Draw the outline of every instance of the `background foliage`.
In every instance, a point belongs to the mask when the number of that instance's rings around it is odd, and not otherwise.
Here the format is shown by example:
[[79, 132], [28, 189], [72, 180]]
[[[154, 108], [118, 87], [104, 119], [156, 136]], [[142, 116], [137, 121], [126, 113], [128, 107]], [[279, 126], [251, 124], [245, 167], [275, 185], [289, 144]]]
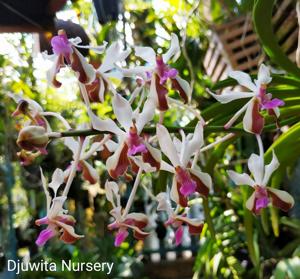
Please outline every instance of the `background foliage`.
[[[246, 187], [235, 187], [226, 177], [226, 170], [230, 168], [239, 172], [246, 171], [244, 159], [257, 150], [255, 139], [248, 134], [239, 134], [234, 138], [205, 153], [201, 159], [205, 166], [205, 170], [214, 177], [214, 194], [209, 199], [209, 208], [215, 231], [215, 237], [205, 228], [201, 236], [199, 249], [194, 264], [195, 278], [294, 278], [300, 278], [300, 233], [299, 176], [300, 102], [299, 91], [300, 87], [299, 70], [280, 50], [272, 31], [271, 23], [272, 7], [276, 0], [243, 0], [205, 1], [201, 2], [172, 0], [154, 1], [130, 0], [124, 1], [124, 11], [119, 21], [99, 26], [91, 1], [79, 1], [69, 2], [64, 11], [71, 11], [90, 37], [93, 44], [100, 44], [105, 40], [110, 42], [119, 38], [128, 48], [137, 45], [151, 45], [160, 52], [167, 47], [170, 32], [176, 33], [184, 44], [183, 53], [174, 65], [183, 77], [194, 83], [194, 103], [201, 111], [202, 117], [212, 125], [223, 125], [232, 115], [240, 104], [238, 100], [226, 106], [215, 102], [205, 92], [206, 87], [216, 90], [235, 84], [232, 79], [213, 84], [205, 73], [202, 63], [209, 41], [212, 23], [220, 23], [242, 14], [253, 16], [255, 28], [267, 55], [275, 67], [287, 71], [284, 75], [274, 76], [269, 92], [285, 101], [286, 105], [281, 111], [282, 131], [274, 129], [271, 117], [267, 121], [266, 132], [263, 139], [267, 151], [265, 157], [268, 162], [271, 158], [271, 150], [275, 149], [282, 168], [272, 179], [272, 186], [286, 189], [294, 196], [296, 203], [290, 214], [283, 214], [272, 208], [266, 209], [260, 217], [256, 218], [243, 206], [250, 193]], [[49, 176], [56, 167], [66, 167], [72, 156], [57, 140], [50, 144], [49, 155], [38, 159], [34, 165], [24, 168], [20, 166], [16, 157], [17, 148], [15, 144], [18, 122], [9, 118], [16, 105], [5, 96], [5, 92], [21, 92], [41, 103], [45, 110], [58, 111], [75, 127], [88, 122], [77, 88], [74, 88], [72, 75], [66, 70], [61, 75], [68, 82], [64, 88], [57, 90], [48, 86], [45, 77], [45, 66], [41, 65], [39, 56], [33, 57], [33, 40], [30, 34], [2, 34], [0, 40], [2, 44], [0, 59], [0, 177], [0, 257], [2, 272], [7, 259], [30, 256], [33, 260], [46, 259], [59, 262], [62, 257], [76, 261], [113, 261], [117, 267], [111, 277], [123, 277], [142, 278], [143, 270], [142, 255], [142, 245], [131, 240], [116, 250], [113, 246], [112, 236], [106, 230], [108, 206], [99, 185], [87, 190], [79, 177], [74, 181], [70, 194], [69, 209], [78, 221], [78, 231], [87, 237], [74, 245], [66, 245], [55, 241], [40, 251], [33, 242], [38, 234], [33, 221], [45, 213], [44, 200], [39, 174], [39, 164]], [[173, 108], [166, 113], [166, 124], [179, 125], [193, 125], [193, 116], [181, 117], [186, 111]], [[154, 194], [164, 189], [167, 178], [165, 173], [161, 173], [152, 184]], [[73, 278], [75, 274], [36, 274], [24, 273], [23, 278], [39, 278], [47, 276]], [[99, 115], [111, 116], [112, 112], [107, 99], [104, 105], [93, 104]], [[103, 182], [107, 178], [100, 158], [95, 162]], [[132, 88], [131, 80], [127, 80], [129, 85], [121, 87], [120, 93], [127, 95]], [[206, 143], [212, 142], [221, 134], [211, 133], [206, 135]], [[101, 56], [91, 53], [92, 60], [101, 62]], [[140, 202], [135, 206], [146, 207], [140, 191]], [[58, 130], [64, 128], [54, 121], [50, 124]], [[81, 274], [82, 278], [94, 278], [92, 274]]]

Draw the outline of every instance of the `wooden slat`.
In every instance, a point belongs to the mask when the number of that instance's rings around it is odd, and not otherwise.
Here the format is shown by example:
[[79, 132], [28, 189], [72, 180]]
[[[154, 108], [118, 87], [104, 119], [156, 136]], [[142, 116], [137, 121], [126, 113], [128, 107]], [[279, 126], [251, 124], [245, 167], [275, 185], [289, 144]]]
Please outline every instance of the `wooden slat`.
[[215, 40], [212, 40], [209, 45], [208, 49], [205, 56], [203, 64], [206, 69], [208, 67], [214, 52], [217, 47], [217, 44], [213, 41]]
[[234, 60], [238, 60], [244, 57], [246, 57], [252, 54], [254, 54], [258, 53], [261, 49], [260, 45], [258, 43], [250, 47], [246, 48], [245, 48], [239, 52], [235, 54], [234, 54], [233, 58]]
[[217, 67], [211, 77], [211, 78], [213, 82], [217, 82], [220, 78], [227, 67], [227, 64], [223, 58], [221, 58], [221, 60], [217, 66]]
[[293, 32], [284, 42], [281, 47], [284, 52], [289, 52], [297, 47], [298, 39], [298, 28], [296, 28]]
[[285, 20], [276, 31], [275, 33], [277, 38], [279, 41], [286, 36], [287, 32], [288, 33], [297, 26], [297, 21], [296, 12], [294, 9], [286, 18]]
[[241, 39], [239, 38], [235, 38], [238, 36], [242, 37], [245, 33], [253, 29], [251, 23], [247, 24], [246, 29], [244, 25], [240, 27], [233, 31], [228, 32], [224, 32], [221, 34], [220, 35], [220, 39], [223, 41], [228, 41], [234, 39]]
[[242, 47], [242, 46], [254, 41], [257, 41], [257, 35], [254, 33], [250, 35], [245, 37], [246, 38], [242, 40], [238, 40], [229, 44], [228, 43], [228, 48], [233, 49], [237, 48], [238, 47]]
[[207, 71], [206, 69], [208, 75], [212, 75], [213, 72], [216, 67], [219, 60], [222, 55], [221, 51], [217, 48], [219, 50], [215, 50], [215, 51], [213, 55], [209, 65], [207, 69]]
[[285, 0], [283, 1], [281, 0], [280, 6], [278, 8], [275, 14], [272, 19], [273, 26], [274, 25], [276, 25], [279, 20], [280, 22], [280, 19], [284, 16], [285, 18], [286, 14], [285, 15], [286, 11], [286, 10], [289, 5], [294, 1], [292, 0]]
[[259, 55], [257, 58], [251, 60], [244, 63], [240, 65], [238, 65], [237, 70], [243, 71], [253, 68], [255, 66], [257, 66], [260, 59]]
[[240, 17], [236, 18], [229, 22], [221, 24], [222, 25], [218, 25], [214, 27], [217, 32], [225, 29], [228, 29], [234, 26], [239, 24], [240, 23], [245, 21], [246, 19], [245, 15]]

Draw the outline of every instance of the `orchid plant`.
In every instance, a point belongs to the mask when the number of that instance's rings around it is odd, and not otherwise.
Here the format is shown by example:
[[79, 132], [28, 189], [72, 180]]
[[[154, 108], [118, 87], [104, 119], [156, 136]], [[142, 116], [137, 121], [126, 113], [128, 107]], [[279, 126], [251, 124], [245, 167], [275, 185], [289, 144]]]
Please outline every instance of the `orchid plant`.
[[[88, 134], [73, 130], [69, 123], [58, 113], [44, 111], [36, 102], [15, 94], [7, 94], [19, 104], [12, 116], [17, 117], [24, 116], [26, 121], [20, 130], [17, 142], [21, 149], [19, 156], [23, 165], [30, 165], [39, 154], [46, 154], [47, 145], [51, 139], [63, 139], [63, 143], [72, 153], [72, 159], [66, 170], [56, 169], [49, 184], [41, 171], [42, 184], [47, 198], [47, 215], [35, 222], [38, 226], [47, 225], [46, 229], [42, 230], [36, 242], [40, 246], [44, 245], [48, 240], [56, 236], [66, 243], [71, 243], [83, 237], [74, 232], [75, 219], [63, 209], [73, 180], [78, 172], [82, 172], [82, 177], [90, 184], [100, 183], [99, 173], [92, 163], [92, 157], [105, 150], [107, 154], [106, 170], [113, 181], [106, 180], [105, 185], [106, 199], [110, 202], [112, 207], [110, 214], [115, 220], [107, 226], [109, 230], [116, 231], [115, 246], [120, 246], [132, 230], [135, 238], [142, 240], [150, 234], [148, 230], [148, 216], [141, 212], [130, 212], [139, 186], [142, 182], [144, 175], [153, 174], [163, 170], [173, 174], [173, 180], [170, 193], [164, 192], [152, 197], [157, 204], [157, 210], [166, 212], [168, 216], [165, 225], [175, 228], [175, 242], [178, 246], [182, 241], [184, 224], [188, 226], [190, 234], [200, 234], [204, 224], [203, 220], [189, 218], [190, 201], [200, 196], [202, 201], [207, 201], [209, 194], [213, 192], [211, 175], [200, 170], [205, 166], [200, 164], [202, 153], [231, 138], [235, 134], [230, 134], [205, 146], [204, 134], [206, 127], [206, 121], [198, 116], [194, 129], [186, 134], [183, 127], [174, 131], [164, 125], [164, 119], [160, 117], [157, 124], [156, 115], [169, 109], [171, 104], [167, 95], [170, 87], [178, 92], [183, 101], [184, 108], [191, 108], [192, 92], [189, 83], [181, 78], [177, 70], [168, 64], [171, 60], [175, 61], [180, 54], [179, 40], [175, 34], [171, 34], [170, 49], [162, 55], [158, 55], [151, 47], [135, 47], [135, 55], [145, 61], [146, 65], [129, 68], [122, 67], [131, 50], [123, 50], [120, 44], [115, 42], [106, 49], [106, 43], [99, 47], [81, 46], [78, 38], [68, 39], [65, 31], [61, 30], [51, 40], [54, 55], [46, 56], [54, 62], [48, 73], [49, 83], [56, 87], [63, 86], [55, 77], [62, 67], [70, 67], [77, 78], [80, 92], [90, 119]], [[225, 103], [244, 98], [251, 98], [233, 117], [224, 127], [228, 130], [243, 112], [246, 112], [243, 121], [244, 130], [256, 135], [260, 151], [259, 155], [252, 154], [248, 161], [248, 166], [253, 178], [246, 174], [241, 174], [228, 170], [228, 176], [238, 185], [249, 185], [255, 190], [247, 202], [246, 207], [256, 215], [271, 202], [275, 206], [287, 211], [294, 205], [293, 199], [287, 192], [267, 186], [273, 172], [280, 166], [275, 153], [270, 164], [264, 166], [264, 152], [260, 135], [263, 131], [264, 121], [261, 111], [265, 110], [279, 118], [279, 107], [284, 105], [283, 101], [272, 97], [267, 91], [267, 86], [272, 80], [269, 69], [263, 63], [259, 69], [257, 79], [253, 82], [248, 74], [237, 71], [230, 72], [229, 76], [237, 80], [240, 85], [247, 88], [250, 92], [228, 90], [219, 95], [209, 92], [218, 102]], [[111, 79], [117, 77], [121, 80], [127, 76], [135, 77], [137, 86], [131, 96], [121, 96]], [[91, 102], [104, 102], [106, 92], [111, 94], [106, 98], [111, 101], [112, 109], [117, 121], [99, 116], [92, 110]], [[105, 55], [101, 65], [96, 69], [80, 54], [79, 48], [90, 48]], [[126, 181], [129, 187], [131, 179], [135, 179], [125, 208], [121, 206], [120, 181]], [[53, 132], [47, 120], [49, 116], [57, 117], [67, 130], [63, 132]], [[134, 100], [142, 90], [150, 92], [140, 97], [138, 103]], [[102, 138], [90, 137], [96, 134], [102, 134]], [[181, 139], [176, 136], [179, 132]], [[53, 193], [48, 192], [50, 187]]]

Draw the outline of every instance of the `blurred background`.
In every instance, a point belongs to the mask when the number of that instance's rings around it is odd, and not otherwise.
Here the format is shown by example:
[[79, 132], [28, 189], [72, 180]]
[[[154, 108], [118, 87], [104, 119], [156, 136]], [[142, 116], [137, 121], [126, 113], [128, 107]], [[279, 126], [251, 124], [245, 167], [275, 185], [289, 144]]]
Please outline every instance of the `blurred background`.
[[[240, 70], [255, 74], [259, 64], [264, 61], [273, 67], [275, 73], [281, 73], [267, 57], [255, 31], [252, 19], [254, 0], [89, 0], [58, 1], [50, 0], [0, 0], [0, 224], [0, 278], [16, 278], [14, 272], [7, 272], [5, 268], [8, 259], [20, 259], [31, 262], [45, 260], [60, 263], [62, 259], [84, 262], [111, 261], [115, 264], [110, 278], [272, 278], [300, 278], [300, 211], [299, 194], [300, 169], [297, 156], [292, 158], [278, 179], [295, 198], [296, 204], [290, 215], [280, 213], [276, 210], [266, 210], [261, 217], [255, 219], [243, 205], [249, 194], [247, 189], [234, 187], [224, 174], [227, 169], [234, 168], [241, 173], [244, 169], [245, 159], [256, 150], [256, 139], [251, 136], [238, 137], [220, 146], [202, 158], [206, 171], [212, 174], [215, 182], [214, 195], [208, 199], [217, 237], [214, 241], [205, 227], [200, 237], [190, 237], [185, 230], [183, 244], [176, 248], [172, 240], [175, 232], [163, 226], [166, 216], [156, 213], [156, 205], [144, 191], [140, 188], [133, 210], [146, 213], [151, 219], [150, 229], [154, 232], [142, 243], [130, 238], [119, 249], [113, 246], [113, 235], [105, 228], [109, 222], [109, 205], [106, 201], [103, 188], [107, 177], [104, 156], [95, 159], [95, 165], [101, 176], [101, 184], [87, 185], [77, 176], [71, 188], [68, 209], [77, 221], [76, 230], [86, 237], [73, 245], [66, 245], [54, 239], [40, 250], [34, 243], [39, 231], [33, 221], [44, 216], [46, 211], [44, 194], [42, 190], [39, 167], [43, 168], [45, 175], [50, 178], [56, 167], [66, 169], [73, 155], [58, 141], [52, 141], [48, 148], [49, 155], [38, 157], [31, 166], [22, 167], [16, 154], [19, 150], [15, 144], [21, 120], [10, 117], [17, 106], [5, 93], [21, 93], [43, 105], [44, 110], [60, 112], [74, 128], [89, 122], [73, 74], [66, 68], [58, 75], [65, 83], [59, 90], [48, 86], [45, 74], [49, 66], [42, 57], [43, 50], [51, 54], [50, 39], [60, 29], [65, 29], [69, 37], [80, 37], [83, 44], [100, 45], [106, 40], [109, 44], [117, 39], [127, 48], [138, 46], [150, 46], [161, 53], [169, 47], [170, 33], [179, 35], [182, 53], [174, 65], [183, 77], [194, 86], [193, 102], [203, 113], [203, 117], [215, 125], [222, 125], [235, 109], [236, 104], [227, 107], [226, 113], [220, 115], [220, 107], [210, 106], [215, 103], [205, 92], [206, 87], [221, 89], [220, 80], [226, 79], [228, 70]], [[273, 28], [283, 53], [294, 63], [297, 44], [298, 28], [295, 7], [296, 0], [276, 1], [272, 16]], [[43, 272], [23, 272], [19, 278], [109, 278], [101, 273]], [[172, 108], [166, 114], [166, 124], [188, 125], [194, 118], [181, 109]], [[162, 171], [157, 175], [146, 180], [147, 187], [155, 194], [165, 190], [166, 185], [170, 182], [170, 175]], [[93, 108], [99, 115], [112, 117], [112, 112], [109, 96], [103, 104], [93, 103]], [[127, 79], [122, 84], [118, 84], [118, 91], [128, 96], [134, 87], [135, 80]], [[83, 51], [93, 65], [100, 66], [102, 56], [93, 52]], [[203, 218], [203, 210], [200, 202], [195, 201], [192, 210], [193, 216]], [[264, 136], [265, 146], [270, 146], [277, 133], [270, 133]], [[122, 203], [126, 204], [130, 192], [124, 182]], [[54, 119], [49, 119], [53, 130], [63, 130], [61, 124]], [[296, 117], [294, 122], [298, 122], [299, 109], [284, 116]], [[216, 133], [205, 136], [208, 143], [215, 141]], [[130, 61], [137, 64], [142, 63], [132, 55]], [[282, 90], [291, 92], [299, 87], [287, 87]], [[274, 86], [273, 90], [278, 92], [279, 88]]]

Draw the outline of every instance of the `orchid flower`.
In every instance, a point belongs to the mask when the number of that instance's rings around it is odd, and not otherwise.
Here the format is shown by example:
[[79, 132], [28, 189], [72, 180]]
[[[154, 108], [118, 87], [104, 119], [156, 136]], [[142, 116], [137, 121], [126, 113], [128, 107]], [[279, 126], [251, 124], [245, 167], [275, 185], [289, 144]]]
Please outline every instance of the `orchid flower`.
[[168, 91], [165, 85], [168, 80], [170, 80], [173, 89], [178, 92], [185, 103], [189, 103], [191, 96], [191, 89], [189, 83], [180, 77], [179, 78], [178, 71], [174, 68], [172, 68], [167, 64], [172, 58], [174, 62], [178, 57], [180, 52], [179, 41], [177, 35], [171, 33], [171, 41], [169, 50], [161, 56], [156, 54], [154, 50], [150, 47], [135, 47], [135, 55], [147, 62], [146, 66], [139, 66], [132, 69], [123, 69], [122, 71], [126, 76], [135, 75], [139, 77], [142, 82], [137, 89], [138, 91], [142, 90], [140, 85], [146, 85], [150, 83], [150, 97], [154, 99], [156, 106], [160, 111], [164, 111], [168, 110], [168, 104], [167, 95]]
[[[84, 139], [79, 159], [78, 167], [77, 169], [82, 172], [82, 176], [84, 180], [88, 181], [90, 184], [94, 184], [98, 182], [99, 182], [99, 175], [96, 169], [87, 161], [94, 153], [102, 150], [104, 145], [109, 143], [108, 142], [110, 137], [111, 136], [107, 135], [99, 142], [93, 142], [88, 150], [87, 148], [89, 144], [90, 140], [87, 136], [85, 139]], [[71, 150], [73, 154], [73, 159], [75, 155], [76, 154], [79, 147], [79, 142], [70, 137], [64, 140], [64, 144]], [[65, 172], [65, 179], [68, 177], [70, 172], [72, 163], [71, 162], [70, 168], [69, 166]]]
[[239, 92], [227, 90], [221, 95], [217, 95], [210, 92], [211, 95], [218, 101], [223, 104], [229, 103], [234, 100], [246, 98], [251, 98], [232, 118], [224, 127], [226, 129], [230, 128], [242, 113], [246, 111], [245, 115], [243, 119], [243, 126], [245, 130], [251, 133], [258, 134], [262, 132], [264, 125], [264, 119], [260, 112], [262, 110], [268, 110], [269, 114], [275, 115], [276, 117], [280, 117], [279, 107], [284, 105], [284, 102], [281, 100], [276, 98], [272, 99], [272, 94], [267, 93], [267, 85], [271, 82], [272, 78], [271, 79], [269, 68], [262, 63], [257, 74], [257, 80], [252, 81], [250, 76], [243, 72], [239, 71], [235, 71], [229, 72], [229, 76], [237, 81], [241, 85], [249, 89], [251, 92]]
[[156, 198], [158, 202], [157, 210], [160, 211], [165, 211], [168, 215], [168, 219], [165, 223], [165, 226], [172, 226], [176, 229], [175, 234], [175, 242], [176, 246], [180, 245], [182, 241], [183, 233], [183, 224], [187, 224], [189, 231], [189, 233], [193, 235], [197, 235], [201, 233], [203, 228], [203, 222], [199, 220], [195, 219], [188, 218], [186, 213], [179, 215], [178, 215], [177, 211], [172, 208], [170, 200], [167, 194], [168, 193], [162, 192], [157, 195]]
[[181, 141], [175, 137], [173, 142], [167, 129], [163, 126], [159, 124], [157, 126], [157, 136], [161, 150], [169, 159], [172, 165], [162, 164], [161, 168], [175, 174], [171, 190], [171, 199], [183, 207], [187, 206], [188, 201], [187, 197], [195, 192], [197, 192], [206, 197], [207, 197], [212, 185], [211, 177], [206, 173], [204, 173], [197, 169], [190, 168], [189, 165], [191, 157], [199, 150], [203, 144], [203, 124], [199, 121], [195, 128], [194, 133], [187, 136], [182, 132], [182, 141]]
[[[56, 169], [53, 174], [51, 183], [47, 184], [46, 180], [41, 169], [41, 175], [43, 188], [46, 196], [47, 202], [47, 215], [44, 217], [35, 221], [35, 224], [39, 226], [43, 225], [47, 225], [47, 228], [41, 231], [36, 241], [37, 246], [42, 246], [50, 239], [56, 236], [60, 235], [60, 240], [68, 244], [73, 243], [84, 236], [76, 234], [74, 230], [75, 220], [71, 215], [67, 215], [63, 207], [66, 197], [64, 196], [57, 196], [57, 192], [59, 188], [64, 182], [64, 172], [60, 169]], [[52, 189], [54, 193], [54, 197], [52, 200], [48, 188]]]
[[119, 146], [116, 150], [113, 155], [108, 158], [106, 162], [106, 166], [109, 173], [112, 178], [116, 179], [124, 174], [127, 170], [130, 164], [130, 156], [134, 156], [140, 154], [145, 162], [149, 163], [152, 167], [156, 167], [157, 171], [160, 167], [161, 155], [159, 151], [153, 147], [140, 136], [145, 125], [153, 119], [155, 111], [155, 107], [153, 101], [149, 98], [145, 103], [143, 109], [140, 113], [139, 107], [134, 111], [133, 111], [129, 102], [118, 94], [115, 94], [112, 101], [113, 110], [119, 123], [123, 129], [120, 129], [115, 122], [110, 119], [103, 120], [99, 118], [89, 109], [88, 110], [92, 123], [93, 128], [97, 130], [110, 132], [116, 135], [118, 139]]
[[29, 98], [24, 97], [20, 94], [7, 93], [7, 97], [8, 96], [14, 100], [17, 104], [17, 108], [16, 109], [12, 114], [13, 118], [14, 117], [21, 115], [27, 116], [31, 121], [30, 120], [30, 125], [35, 125], [44, 127], [47, 131], [51, 131], [51, 129], [48, 123], [48, 122], [42, 114], [43, 112], [43, 108], [35, 101]]
[[48, 71], [47, 76], [49, 83], [56, 87], [61, 87], [61, 82], [57, 81], [56, 76], [62, 67], [64, 67], [67, 65], [71, 67], [73, 71], [77, 74], [79, 81], [84, 84], [88, 84], [94, 81], [96, 76], [95, 70], [93, 66], [87, 62], [83, 55], [76, 48], [90, 48], [100, 53], [104, 51], [106, 43], [104, 45], [94, 48], [87, 46], [80, 46], [81, 40], [79, 37], [72, 39], [68, 39], [65, 30], [59, 30], [58, 35], [53, 37], [51, 40], [51, 45], [53, 49], [54, 54], [47, 57], [54, 61], [52, 68]]
[[118, 247], [122, 244], [122, 242], [126, 239], [129, 234], [127, 229], [132, 229], [134, 233], [134, 237], [137, 239], [142, 240], [150, 234], [142, 230], [147, 226], [148, 222], [148, 218], [145, 214], [139, 213], [129, 213], [124, 216], [122, 213], [122, 209], [120, 200], [121, 198], [119, 192], [119, 187], [116, 182], [111, 182], [107, 181], [105, 185], [106, 196], [108, 201], [112, 204], [113, 208], [109, 213], [114, 217], [115, 221], [107, 226], [109, 230], [117, 230], [117, 233], [115, 239], [114, 245]]
[[90, 101], [95, 102], [104, 102], [104, 96], [109, 87], [112, 87], [111, 83], [110, 78], [118, 77], [118, 79], [122, 79], [122, 75], [120, 71], [116, 71], [116, 67], [115, 64], [119, 62], [119, 63], [125, 60], [129, 54], [131, 50], [122, 50], [120, 45], [118, 42], [114, 42], [105, 52], [105, 56], [101, 65], [96, 71], [96, 78], [92, 83], [85, 85]]
[[267, 186], [267, 185], [272, 174], [280, 165], [276, 156], [275, 152], [273, 150], [273, 157], [270, 163], [265, 167], [263, 157], [256, 154], [251, 155], [248, 161], [248, 167], [253, 177], [253, 180], [247, 173], [240, 174], [230, 170], [226, 172], [236, 185], [248, 185], [252, 187], [254, 191], [246, 203], [246, 207], [255, 214], [260, 214], [261, 210], [267, 207], [271, 201], [272, 205], [284, 211], [287, 211], [294, 206], [294, 200], [292, 196], [285, 191], [272, 188]]

